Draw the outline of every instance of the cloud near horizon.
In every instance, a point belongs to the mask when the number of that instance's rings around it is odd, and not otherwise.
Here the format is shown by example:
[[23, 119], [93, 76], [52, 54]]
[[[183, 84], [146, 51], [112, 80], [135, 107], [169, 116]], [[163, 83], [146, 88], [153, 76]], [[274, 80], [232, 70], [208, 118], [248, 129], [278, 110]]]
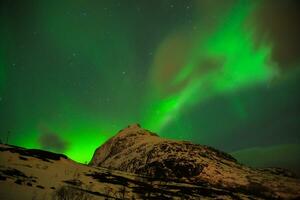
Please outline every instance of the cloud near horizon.
[[68, 147], [68, 142], [64, 141], [58, 134], [50, 132], [46, 132], [41, 134], [38, 141], [42, 148], [48, 150], [56, 151], [57, 152], [62, 153], [66, 151]]

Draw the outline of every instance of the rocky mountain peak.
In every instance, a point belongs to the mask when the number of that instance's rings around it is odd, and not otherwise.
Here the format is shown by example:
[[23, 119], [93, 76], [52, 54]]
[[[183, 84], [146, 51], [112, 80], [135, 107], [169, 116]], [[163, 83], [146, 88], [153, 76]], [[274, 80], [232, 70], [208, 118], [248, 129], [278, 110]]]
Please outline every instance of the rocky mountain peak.
[[141, 125], [137, 123], [135, 123], [130, 125], [129, 125], [125, 128], [119, 131], [114, 137], [115, 138], [120, 137], [137, 136], [146, 136], [144, 135], [153, 136], [158, 136], [158, 135], [152, 132], [141, 127]]
[[128, 126], [125, 128], [119, 131], [116, 135], [111, 138], [105, 143], [100, 147], [96, 149], [93, 158], [90, 163], [90, 165], [94, 165], [100, 166], [99, 163], [102, 163], [108, 159], [112, 159], [114, 157], [119, 158], [117, 157], [123, 154], [126, 149], [131, 149], [129, 148], [138, 144], [147, 138], [149, 140], [153, 140], [153, 138], [158, 138], [156, 134], [144, 129], [138, 124], [137, 123]]
[[140, 124], [139, 123], [136, 123], [129, 125], [128, 128], [135, 129], [137, 129], [141, 128]]
[[144, 129], [138, 124], [133, 124], [123, 129], [96, 150], [92, 159], [90, 165], [96, 167], [98, 166], [115, 170], [123, 171], [148, 177], [159, 180], [181, 182], [197, 185], [203, 187], [217, 188], [226, 191], [240, 190], [248, 194], [259, 196], [262, 198], [269, 198], [288, 197], [287, 191], [292, 191], [298, 194], [298, 180], [285, 176], [284, 173], [275, 173], [271, 170], [267, 170], [255, 169], [239, 164], [231, 155], [208, 146], [196, 144], [184, 141], [178, 141], [161, 138], [156, 134]]

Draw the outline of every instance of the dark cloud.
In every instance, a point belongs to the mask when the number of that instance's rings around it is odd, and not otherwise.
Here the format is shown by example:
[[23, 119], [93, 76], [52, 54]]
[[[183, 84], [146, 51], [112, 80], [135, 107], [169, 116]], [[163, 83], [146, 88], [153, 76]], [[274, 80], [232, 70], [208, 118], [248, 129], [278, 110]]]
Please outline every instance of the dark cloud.
[[44, 132], [39, 138], [39, 143], [43, 149], [51, 150], [59, 152], [63, 152], [67, 149], [68, 143], [61, 138], [58, 134], [49, 132]]
[[258, 39], [266, 39], [270, 41], [273, 47], [272, 52], [272, 59], [278, 64], [281, 69], [286, 70], [296, 67], [300, 62], [300, 19], [300, 1], [296, 0], [277, 1], [269, 0], [265, 0], [260, 6], [258, 10], [255, 15], [255, 23], [258, 29], [257, 36]]

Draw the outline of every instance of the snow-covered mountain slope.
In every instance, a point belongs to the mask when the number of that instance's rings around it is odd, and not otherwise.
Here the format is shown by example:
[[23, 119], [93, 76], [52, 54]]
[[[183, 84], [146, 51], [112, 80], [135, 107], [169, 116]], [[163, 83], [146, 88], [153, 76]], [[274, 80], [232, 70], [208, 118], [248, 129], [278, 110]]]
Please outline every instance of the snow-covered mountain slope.
[[188, 142], [169, 140], [160, 137], [156, 134], [142, 128], [138, 124], [134, 124], [121, 131], [96, 150], [89, 166], [99, 166], [115, 170], [119, 170], [160, 179], [167, 181], [177, 181], [204, 187], [217, 189], [225, 194], [229, 194], [234, 199], [244, 195], [248, 195], [258, 198], [264, 198], [268, 199], [273, 198], [293, 198], [300, 197], [300, 180], [295, 178], [293, 174], [286, 170], [273, 168], [265, 169], [254, 169], [240, 164], [230, 155], [207, 146], [193, 144]]
[[30, 149], [7, 145], [0, 144], [0, 199], [7, 200], [69, 200], [73, 199], [78, 200], [122, 199], [212, 199], [220, 194], [230, 199], [230, 195], [216, 189], [172, 181], [167, 181], [163, 179], [156, 179], [123, 172], [115, 170], [111, 170], [100, 167], [93, 167], [74, 162], [63, 155], [40, 150]]
[[155, 134], [143, 129], [137, 125], [133, 125], [123, 130], [96, 150], [90, 165], [84, 165], [71, 160], [64, 155], [35, 149], [27, 149], [15, 146], [0, 144], [0, 199], [7, 200], [74, 200], [129, 199], [235, 199], [300, 199], [300, 180], [294, 177], [292, 173], [281, 169], [252, 169], [238, 163], [234, 158], [227, 154], [206, 146], [197, 145], [186, 142], [167, 140], [159, 137]]

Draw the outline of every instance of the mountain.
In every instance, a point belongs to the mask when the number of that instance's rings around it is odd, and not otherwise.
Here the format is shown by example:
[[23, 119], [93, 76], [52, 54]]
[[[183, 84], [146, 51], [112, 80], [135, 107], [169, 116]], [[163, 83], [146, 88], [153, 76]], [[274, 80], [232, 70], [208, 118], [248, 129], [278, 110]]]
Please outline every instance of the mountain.
[[292, 172], [283, 169], [277, 168], [254, 169], [243, 165], [230, 155], [208, 146], [194, 144], [184, 141], [177, 141], [161, 138], [156, 134], [142, 128], [137, 124], [133, 124], [122, 130], [95, 151], [94, 155], [89, 165], [92, 166], [98, 166], [110, 169], [123, 171], [166, 181], [174, 181], [196, 185], [205, 189], [208, 196], [218, 197], [219, 195], [234, 199], [246, 197], [261, 198], [269, 199], [284, 198], [290, 199], [300, 197], [300, 182]]
[[0, 143], [0, 199], [7, 200], [72, 200], [131, 199], [234, 199], [300, 199], [300, 181], [291, 172], [281, 169], [274, 168], [256, 169], [250, 168], [238, 163], [232, 156], [207, 146], [198, 145], [183, 141], [176, 141], [164, 139], [149, 131], [143, 129], [137, 124], [128, 127], [121, 131], [96, 150], [94, 155], [88, 166], [71, 160], [67, 156], [37, 149], [29, 149]]

